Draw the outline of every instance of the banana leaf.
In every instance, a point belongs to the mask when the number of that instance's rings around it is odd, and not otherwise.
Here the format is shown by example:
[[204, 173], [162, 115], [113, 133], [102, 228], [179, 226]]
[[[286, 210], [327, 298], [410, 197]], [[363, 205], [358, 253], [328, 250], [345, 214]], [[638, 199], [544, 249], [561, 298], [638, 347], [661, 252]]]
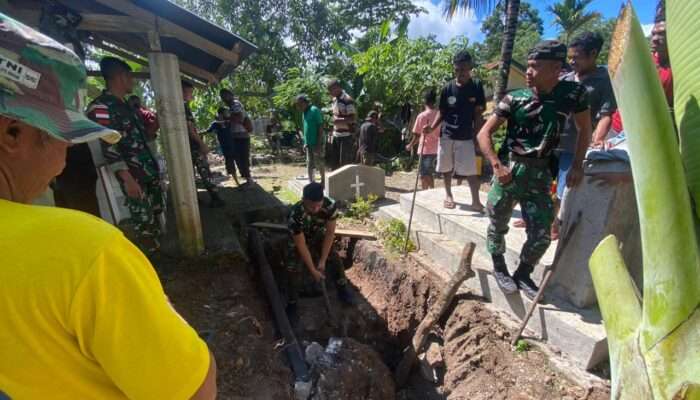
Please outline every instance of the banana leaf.
[[700, 42], [700, 29], [697, 29], [700, 18], [700, 1], [694, 0], [667, 0], [667, 35], [669, 50], [671, 57], [674, 85], [674, 101], [675, 115], [679, 130], [680, 147], [687, 180], [692, 197], [696, 205], [695, 209], [696, 217], [700, 215], [700, 180], [700, 158], [698, 154], [700, 150], [700, 106], [698, 97], [700, 93], [700, 53], [697, 49]]
[[[614, 238], [607, 238], [600, 243], [590, 260], [590, 268], [609, 339], [612, 380], [612, 399], [655, 399], [700, 399], [700, 260], [687, 180], [672, 120], [661, 85], [639, 22], [630, 3], [622, 11], [614, 33], [609, 62], [611, 79], [626, 131], [639, 213], [643, 253], [644, 286], [641, 307], [628, 272], [620, 255], [617, 242]], [[688, 157], [697, 159], [700, 155], [696, 152]], [[698, 29], [688, 25], [685, 29]]]

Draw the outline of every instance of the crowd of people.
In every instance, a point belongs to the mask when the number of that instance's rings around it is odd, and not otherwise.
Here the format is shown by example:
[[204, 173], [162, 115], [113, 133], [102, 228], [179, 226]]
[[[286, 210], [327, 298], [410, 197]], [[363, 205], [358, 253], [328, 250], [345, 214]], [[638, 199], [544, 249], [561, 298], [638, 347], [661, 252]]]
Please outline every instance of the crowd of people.
[[[0, 77], [0, 229], [0, 251], [6, 264], [0, 271], [0, 398], [116, 398], [170, 398], [213, 399], [216, 395], [216, 363], [206, 344], [171, 306], [146, 255], [159, 249], [160, 221], [165, 205], [161, 166], [157, 156], [158, 117], [132, 95], [134, 82], [130, 65], [112, 56], [101, 59], [100, 67], [106, 89], [83, 110], [79, 100], [87, 79], [83, 62], [63, 45], [0, 13], [0, 59], [8, 65]], [[601, 36], [586, 31], [567, 45], [553, 40], [541, 41], [527, 54], [527, 87], [510, 92], [496, 104], [493, 114], [483, 121], [486, 101], [481, 82], [471, 76], [472, 56], [463, 50], [453, 56], [454, 78], [438, 92], [430, 87], [424, 93], [424, 111], [417, 116], [408, 150], [416, 148], [421, 157], [419, 169], [422, 189], [434, 188], [436, 174], [441, 174], [445, 188], [444, 208], [455, 208], [451, 179], [466, 180], [471, 190], [471, 210], [489, 216], [486, 248], [492, 256], [495, 280], [505, 293], [521, 292], [533, 299], [539, 289], [530, 274], [558, 232], [557, 203], [583, 181], [583, 162], [588, 150], [608, 147], [610, 136], [624, 132], [607, 72], [596, 64], [603, 44]], [[335, 169], [356, 162], [372, 166], [376, 162], [377, 140], [382, 131], [381, 110], [371, 110], [358, 128], [356, 104], [336, 79], [327, 83], [332, 100], [332, 124], [327, 138], [321, 109], [300, 93], [295, 105], [303, 114], [303, 137], [310, 183], [304, 187], [302, 199], [291, 207], [288, 225], [291, 235], [287, 310], [293, 320], [304, 270], [318, 283], [331, 276], [344, 303], [353, 304], [343, 269], [332, 250], [338, 205], [324, 194], [325, 164]], [[208, 147], [201, 135], [215, 132], [225, 158], [227, 173], [252, 182], [249, 162], [252, 121], [232, 92], [223, 88], [216, 119], [205, 132], [198, 132], [190, 105], [194, 85], [181, 82], [192, 164], [214, 207], [223, 205], [207, 161]], [[136, 235], [128, 240], [121, 231], [94, 216], [100, 213], [83, 188], [96, 180], [95, 165], [84, 164], [90, 153], [85, 143], [99, 139], [106, 170], [116, 178], [124, 194]], [[74, 159], [84, 173], [80, 181], [64, 177], [57, 185], [70, 195], [63, 202], [89, 213], [56, 207], [42, 207], [30, 205]], [[511, 274], [504, 258], [505, 238], [515, 205], [520, 204], [527, 236], [515, 273]], [[673, 84], [665, 38], [665, 21], [659, 14], [652, 35], [652, 51], [669, 104], [673, 106]], [[477, 151], [492, 165], [493, 177], [485, 206], [480, 202]], [[497, 153], [493, 137], [505, 125], [505, 139]], [[322, 181], [315, 182], [316, 169]]]

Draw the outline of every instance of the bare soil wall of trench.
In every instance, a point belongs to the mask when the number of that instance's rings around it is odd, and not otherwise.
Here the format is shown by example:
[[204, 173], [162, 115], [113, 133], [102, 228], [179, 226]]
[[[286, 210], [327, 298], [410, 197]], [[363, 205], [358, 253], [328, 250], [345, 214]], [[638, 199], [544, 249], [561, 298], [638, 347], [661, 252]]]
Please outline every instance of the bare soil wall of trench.
[[[429, 339], [441, 360], [436, 369], [437, 382], [429, 382], [416, 366], [406, 388], [395, 388], [391, 376], [417, 326], [439, 294], [443, 282], [410, 259], [388, 258], [380, 244], [360, 241], [352, 253], [352, 267], [345, 271], [355, 292], [357, 305], [344, 308], [336, 299], [334, 289], [330, 294], [332, 309], [342, 324], [337, 329], [329, 325], [322, 297], [301, 298], [299, 307], [301, 326], [296, 329], [298, 339], [306, 345], [316, 342], [326, 348], [331, 337], [342, 337], [343, 348], [332, 363], [311, 367], [314, 378], [313, 400], [430, 400], [434, 399], [465, 400], [538, 399], [601, 400], [610, 398], [607, 387], [579, 387], [554, 368], [545, 355], [536, 348], [521, 352], [514, 352], [508, 343], [510, 331], [476, 298], [460, 294]], [[217, 360], [219, 370], [218, 385], [220, 399], [281, 400], [294, 399], [294, 378], [284, 352], [285, 343], [279, 338], [263, 290], [253, 267], [239, 260], [222, 258], [216, 261], [208, 260], [202, 265], [188, 261], [165, 260], [166, 268], [159, 268], [164, 287], [175, 307], [207, 340]]]

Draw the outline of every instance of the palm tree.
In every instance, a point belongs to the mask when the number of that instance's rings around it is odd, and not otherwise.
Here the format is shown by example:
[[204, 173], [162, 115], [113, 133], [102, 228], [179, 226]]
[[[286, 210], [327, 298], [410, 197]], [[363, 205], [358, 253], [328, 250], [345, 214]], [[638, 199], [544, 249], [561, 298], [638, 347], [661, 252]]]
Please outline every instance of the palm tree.
[[498, 3], [505, 2], [506, 16], [506, 20], [501, 51], [501, 58], [499, 70], [499, 75], [494, 96], [497, 102], [505, 95], [508, 83], [508, 78], [513, 52], [513, 48], [517, 29], [518, 17], [520, 10], [520, 0], [448, 0], [445, 9], [445, 14], [449, 20], [459, 10], [474, 10], [477, 16], [482, 16], [491, 11]]
[[567, 45], [574, 33], [582, 27], [600, 18], [601, 14], [597, 12], [586, 12], [586, 8], [593, 0], [560, 0], [560, 2], [547, 7], [547, 10], [554, 15], [555, 19], [554, 24], [558, 25], [561, 31], [563, 40]]

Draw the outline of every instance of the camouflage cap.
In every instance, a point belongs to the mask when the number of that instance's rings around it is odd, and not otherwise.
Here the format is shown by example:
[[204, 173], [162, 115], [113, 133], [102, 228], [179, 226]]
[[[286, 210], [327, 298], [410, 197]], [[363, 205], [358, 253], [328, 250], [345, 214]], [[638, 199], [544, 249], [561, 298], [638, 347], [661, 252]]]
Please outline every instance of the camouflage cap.
[[559, 41], [553, 40], [544, 40], [535, 45], [528, 54], [528, 60], [551, 60], [565, 62], [567, 55], [567, 46]]
[[86, 70], [80, 59], [70, 50], [54, 40], [19, 22], [5, 15], [0, 12], [0, 114], [16, 119], [42, 130], [56, 138], [71, 143], [81, 143], [100, 138], [113, 144], [120, 139], [120, 134], [91, 121], [83, 114], [81, 97], [79, 91], [86, 86]]

